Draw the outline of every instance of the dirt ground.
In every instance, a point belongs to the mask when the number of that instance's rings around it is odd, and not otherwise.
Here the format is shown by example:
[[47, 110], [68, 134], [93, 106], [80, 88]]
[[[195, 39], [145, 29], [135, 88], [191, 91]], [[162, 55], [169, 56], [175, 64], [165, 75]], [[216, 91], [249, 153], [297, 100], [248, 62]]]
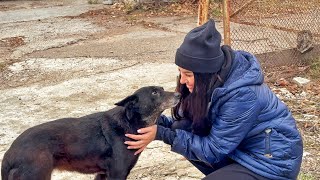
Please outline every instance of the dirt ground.
[[[176, 49], [182, 41], [186, 33], [196, 26], [196, 16], [186, 11], [180, 14], [172, 13], [164, 13], [160, 16], [152, 13], [147, 14], [127, 14], [122, 10], [126, 8], [118, 4], [111, 6], [96, 4], [88, 4], [85, 0], [75, 2], [66, 0], [56, 1], [0, 1], [0, 120], [0, 162], [4, 153], [16, 137], [29, 127], [59, 118], [68, 117], [77, 117], [100, 111], [104, 111], [113, 107], [115, 103], [128, 95], [140, 87], [148, 85], [161, 85], [167, 90], [174, 90], [176, 83], [177, 68], [173, 62]], [[141, 155], [137, 164], [131, 172], [128, 179], [192, 180], [200, 179], [204, 176], [183, 157], [170, 151], [170, 147], [159, 141], [153, 141]], [[306, 175], [311, 168], [311, 174], [319, 169], [313, 165], [320, 161], [318, 152], [315, 152], [313, 147], [319, 144], [316, 136], [315, 143], [310, 145], [302, 170]], [[93, 175], [84, 175], [76, 173], [54, 171], [53, 180], [92, 179]], [[220, 31], [223, 26], [219, 20], [216, 25]], [[278, 78], [273, 75], [267, 74], [267, 79]], [[277, 92], [283, 92], [276, 87]]]

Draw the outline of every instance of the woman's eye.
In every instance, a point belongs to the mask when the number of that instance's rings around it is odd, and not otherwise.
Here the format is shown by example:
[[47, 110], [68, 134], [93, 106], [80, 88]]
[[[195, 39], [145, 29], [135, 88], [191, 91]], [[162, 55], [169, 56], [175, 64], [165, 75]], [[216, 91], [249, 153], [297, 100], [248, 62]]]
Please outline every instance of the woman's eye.
[[188, 77], [192, 77], [194, 75], [191, 73], [185, 73], [185, 76]]

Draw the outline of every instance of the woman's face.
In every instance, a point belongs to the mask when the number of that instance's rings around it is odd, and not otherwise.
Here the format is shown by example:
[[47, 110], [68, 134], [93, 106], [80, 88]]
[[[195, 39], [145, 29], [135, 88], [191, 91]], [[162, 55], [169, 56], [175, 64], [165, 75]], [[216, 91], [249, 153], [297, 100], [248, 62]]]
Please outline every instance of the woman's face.
[[180, 75], [181, 79], [180, 77], [180, 82], [181, 84], [185, 84], [188, 89], [191, 94], [194, 88], [194, 75], [192, 71], [187, 70], [180, 67], [177, 69], [179, 69]]

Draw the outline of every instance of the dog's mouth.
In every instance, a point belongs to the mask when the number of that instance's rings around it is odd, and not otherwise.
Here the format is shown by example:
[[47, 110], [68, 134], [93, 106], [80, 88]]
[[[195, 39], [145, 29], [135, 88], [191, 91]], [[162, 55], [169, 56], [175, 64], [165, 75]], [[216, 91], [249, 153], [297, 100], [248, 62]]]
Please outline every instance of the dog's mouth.
[[155, 110], [152, 116], [149, 116], [146, 121], [148, 125], [149, 126], [155, 124], [156, 124], [157, 120], [162, 113], [167, 109], [169, 109], [175, 107], [179, 103], [181, 98], [181, 94], [177, 92], [173, 93], [168, 93], [166, 97], [166, 100], [161, 103], [158, 109], [155, 109]]
[[181, 98], [181, 94], [177, 92], [175, 92], [174, 95], [174, 102], [172, 106], [173, 108], [175, 106], [180, 102]]
[[180, 101], [180, 99], [175, 99], [172, 107], [176, 106]]
[[166, 102], [164, 102], [161, 106], [162, 108], [161, 109], [163, 110], [171, 108], [176, 106], [180, 101], [181, 97], [180, 93], [174, 93], [173, 97], [172, 95], [171, 98]]

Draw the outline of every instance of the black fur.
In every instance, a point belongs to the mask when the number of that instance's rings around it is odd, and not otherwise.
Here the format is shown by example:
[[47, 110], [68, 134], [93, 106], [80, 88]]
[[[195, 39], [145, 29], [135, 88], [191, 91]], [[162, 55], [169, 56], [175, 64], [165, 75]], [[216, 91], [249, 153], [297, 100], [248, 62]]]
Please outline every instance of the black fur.
[[162, 87], [150, 86], [139, 89], [132, 95], [117, 103], [116, 107], [105, 112], [96, 113], [78, 118], [65, 118], [41, 124], [28, 129], [19, 136], [17, 138], [5, 154], [2, 163], [1, 176], [3, 180], [50, 180], [53, 169], [75, 171], [88, 174], [93, 173], [97, 174], [96, 179], [114, 179], [121, 180], [126, 179], [131, 170], [137, 162], [139, 156], [134, 154], [135, 150], [128, 150], [124, 142], [126, 140], [125, 133], [135, 133], [137, 129], [154, 124], [159, 115], [166, 109], [175, 106], [178, 102], [180, 98], [180, 94], [171, 92], [165, 92]]

